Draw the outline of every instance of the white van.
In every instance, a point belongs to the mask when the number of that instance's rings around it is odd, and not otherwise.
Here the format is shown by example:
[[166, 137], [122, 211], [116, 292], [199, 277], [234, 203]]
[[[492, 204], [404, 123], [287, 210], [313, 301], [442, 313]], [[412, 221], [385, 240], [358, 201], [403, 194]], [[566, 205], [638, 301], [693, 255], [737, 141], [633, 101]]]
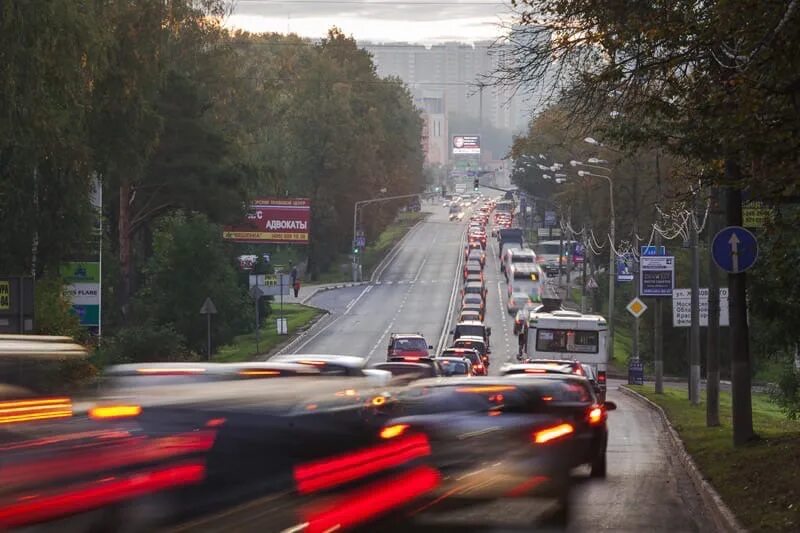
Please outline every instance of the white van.
[[501, 269], [505, 274], [507, 282], [510, 281], [509, 274], [509, 269], [518, 266], [536, 266], [536, 255], [533, 250], [521, 248], [511, 248], [504, 254]]
[[544, 292], [545, 286], [544, 274], [538, 265], [534, 264], [518, 264], [508, 267], [506, 273], [508, 277], [507, 291], [509, 296], [513, 293], [524, 293], [528, 295], [533, 302], [540, 302]]

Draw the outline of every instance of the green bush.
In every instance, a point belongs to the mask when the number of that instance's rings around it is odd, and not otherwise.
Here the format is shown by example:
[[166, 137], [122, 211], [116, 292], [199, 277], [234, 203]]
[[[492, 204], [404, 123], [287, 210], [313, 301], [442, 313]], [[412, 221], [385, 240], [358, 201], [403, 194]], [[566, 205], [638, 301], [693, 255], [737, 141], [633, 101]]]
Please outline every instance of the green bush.
[[795, 420], [800, 418], [800, 372], [791, 366], [787, 366], [781, 374], [776, 384], [770, 388], [770, 398], [781, 408], [788, 418]]
[[88, 341], [88, 332], [79, 324], [79, 318], [72, 311], [71, 304], [65, 295], [63, 281], [58, 277], [46, 277], [36, 282], [34, 298], [35, 324], [37, 333], [45, 335], [58, 335], [69, 336], [80, 342]]
[[93, 356], [94, 365], [101, 367], [112, 364], [164, 361], [178, 361], [196, 358], [186, 347], [184, 338], [170, 326], [148, 325], [136, 325], [122, 328], [113, 336], [104, 338], [102, 345], [98, 348]]

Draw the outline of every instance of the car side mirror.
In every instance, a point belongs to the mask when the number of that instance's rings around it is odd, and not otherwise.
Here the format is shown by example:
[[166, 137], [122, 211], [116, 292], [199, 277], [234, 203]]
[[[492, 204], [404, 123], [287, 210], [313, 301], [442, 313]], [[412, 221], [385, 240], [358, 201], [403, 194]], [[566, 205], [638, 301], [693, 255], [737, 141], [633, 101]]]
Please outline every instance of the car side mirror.
[[433, 346], [432, 345], [428, 345], [428, 349], [433, 349]]
[[487, 336], [491, 336], [492, 332], [492, 328], [491, 327], [487, 327]]
[[616, 410], [617, 406], [615, 402], [611, 401], [607, 401], [603, 403], [605, 408], [608, 411]]
[[455, 330], [450, 330], [450, 335], [454, 335], [455, 334]]

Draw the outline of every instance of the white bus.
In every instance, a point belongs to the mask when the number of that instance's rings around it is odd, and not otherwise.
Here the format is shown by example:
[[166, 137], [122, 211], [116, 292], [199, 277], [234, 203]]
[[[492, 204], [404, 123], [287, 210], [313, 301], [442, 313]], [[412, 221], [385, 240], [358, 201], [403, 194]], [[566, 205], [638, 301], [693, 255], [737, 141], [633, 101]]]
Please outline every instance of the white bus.
[[528, 321], [527, 342], [527, 354], [530, 359], [576, 360], [596, 368], [599, 385], [605, 390], [608, 359], [608, 327], [606, 319], [599, 315], [582, 314], [578, 312], [563, 310], [555, 310], [547, 312], [532, 312]]

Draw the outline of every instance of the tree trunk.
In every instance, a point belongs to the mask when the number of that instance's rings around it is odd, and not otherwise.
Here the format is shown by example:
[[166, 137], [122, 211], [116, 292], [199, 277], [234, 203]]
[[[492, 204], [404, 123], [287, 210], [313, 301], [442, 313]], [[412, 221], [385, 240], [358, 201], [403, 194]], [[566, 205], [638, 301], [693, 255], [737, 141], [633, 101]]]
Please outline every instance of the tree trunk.
[[132, 256], [130, 204], [131, 198], [130, 187], [124, 182], [120, 185], [119, 194], [119, 207], [118, 230], [120, 271], [119, 290], [118, 300], [122, 314], [123, 323], [127, 321], [128, 309], [130, 297], [132, 266], [131, 254]]

